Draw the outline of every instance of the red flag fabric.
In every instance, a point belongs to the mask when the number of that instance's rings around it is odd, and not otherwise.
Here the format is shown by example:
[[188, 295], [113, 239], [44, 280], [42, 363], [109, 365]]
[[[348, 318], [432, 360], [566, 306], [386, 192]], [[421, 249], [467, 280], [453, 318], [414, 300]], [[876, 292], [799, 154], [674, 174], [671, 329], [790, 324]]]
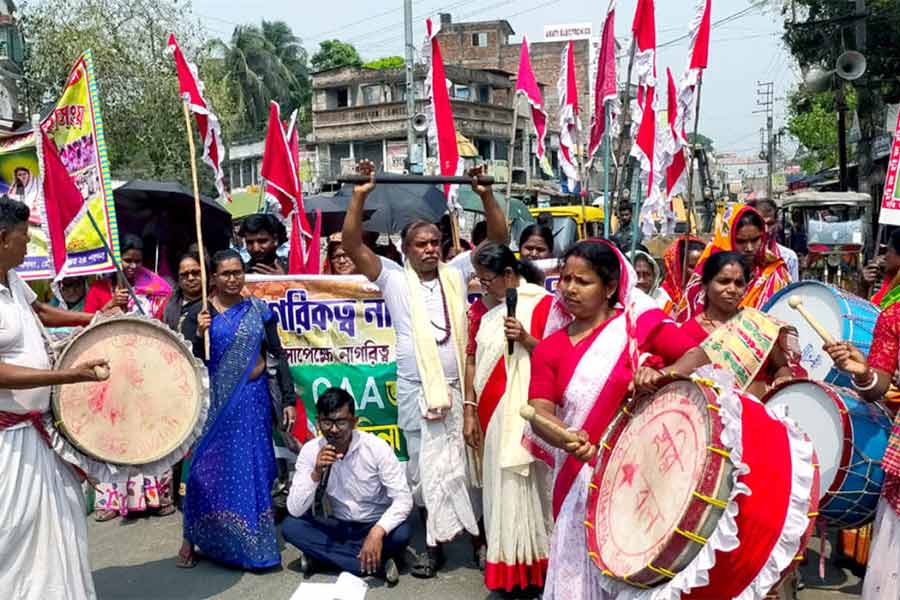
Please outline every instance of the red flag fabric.
[[531, 108], [532, 121], [537, 139], [537, 150], [536, 154], [538, 162], [543, 160], [545, 153], [545, 141], [548, 116], [544, 107], [541, 92], [531, 65], [527, 40], [524, 35], [521, 46], [520, 59], [516, 84], [516, 91], [524, 94], [528, 101]]
[[573, 192], [580, 178], [577, 163], [577, 151], [579, 122], [578, 118], [579, 112], [577, 86], [575, 70], [573, 44], [570, 39], [562, 53], [560, 76], [557, 87], [559, 103], [560, 150], [559, 161], [561, 170], [568, 180], [568, 189]]
[[[594, 100], [594, 114], [592, 115], [590, 137], [588, 151], [588, 161], [592, 161], [601, 145], [603, 137], [606, 132], [606, 116], [608, 112], [611, 125], [616, 122], [618, 106], [618, 89], [616, 75], [615, 7], [614, 1], [610, 5], [604, 25], [601, 40], [601, 45], [597, 61], [597, 74], [595, 79]], [[610, 138], [615, 137], [611, 131]]]
[[691, 40], [688, 64], [682, 79], [680, 86], [677, 116], [676, 131], [680, 137], [682, 145], [689, 146], [685, 134], [688, 122], [691, 120], [697, 87], [701, 79], [703, 70], [708, 66], [709, 55], [711, 19], [711, 0], [698, 0], [695, 13], [689, 26], [689, 35]]
[[261, 175], [266, 181], [267, 200], [272, 206], [277, 214], [284, 220], [298, 207], [298, 199], [299, 189], [297, 172], [291, 154], [290, 145], [280, 118], [280, 107], [277, 102], [272, 101], [270, 105], [270, 111], [261, 169]]
[[692, 32], [696, 32], [692, 41], [691, 57], [689, 65], [689, 69], [705, 69], [708, 65], [710, 40], [711, 20], [711, 0], [699, 0], [698, 5], [698, 9], [699, 20], [695, 18], [694, 23], [700, 23], [695, 29], [692, 22]]
[[[428, 139], [437, 149], [440, 174], [446, 176], [459, 176], [463, 174], [464, 165], [458, 150], [455, 126], [441, 51], [437, 36], [441, 27], [435, 27], [431, 18], [426, 20], [426, 28], [430, 49], [430, 66], [425, 85], [426, 93], [429, 98], [429, 110]], [[451, 210], [459, 209], [456, 197], [457, 185], [444, 185], [444, 190]]]
[[674, 195], [684, 190], [684, 177], [686, 173], [686, 163], [684, 145], [680, 142], [685, 135], [677, 130], [678, 118], [678, 91], [670, 69], [667, 69], [667, 98], [668, 128], [666, 132], [668, 144], [672, 150], [670, 162], [666, 170], [666, 198], [670, 204]]
[[646, 236], [654, 232], [653, 215], [658, 214], [665, 209], [665, 200], [657, 184], [659, 176], [654, 173], [657, 135], [656, 128], [656, 56], [655, 4], [653, 0], [638, 0], [632, 29], [636, 46], [635, 62], [638, 84], [637, 100], [634, 105], [635, 119], [639, 124], [630, 155], [640, 160], [642, 179], [648, 185], [640, 216], [642, 229]]
[[42, 129], [38, 128], [36, 134], [40, 136], [40, 168], [44, 201], [44, 212], [42, 226], [49, 242], [52, 268], [55, 278], [63, 275], [67, 256], [66, 238], [72, 227], [80, 218], [86, 207], [83, 196], [73, 181], [61, 159], [55, 144]]
[[179, 83], [179, 92], [195, 117], [200, 137], [203, 143], [203, 160], [212, 168], [220, 200], [230, 201], [224, 182], [224, 173], [221, 166], [221, 161], [225, 154], [224, 147], [221, 137], [221, 129], [218, 118], [213, 112], [203, 94], [204, 85], [199, 77], [196, 65], [186, 60], [174, 36], [170, 33], [167, 46], [167, 51], [173, 54]]

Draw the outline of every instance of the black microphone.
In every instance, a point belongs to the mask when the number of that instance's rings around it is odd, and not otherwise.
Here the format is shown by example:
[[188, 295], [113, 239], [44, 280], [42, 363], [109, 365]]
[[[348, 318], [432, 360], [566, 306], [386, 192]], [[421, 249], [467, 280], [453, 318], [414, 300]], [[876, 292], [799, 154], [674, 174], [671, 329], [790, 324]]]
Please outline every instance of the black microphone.
[[[507, 316], [510, 317], [515, 318], [518, 295], [517, 288], [506, 288], [506, 296]], [[508, 340], [508, 354], [512, 354], [514, 350], [514, 340]]]

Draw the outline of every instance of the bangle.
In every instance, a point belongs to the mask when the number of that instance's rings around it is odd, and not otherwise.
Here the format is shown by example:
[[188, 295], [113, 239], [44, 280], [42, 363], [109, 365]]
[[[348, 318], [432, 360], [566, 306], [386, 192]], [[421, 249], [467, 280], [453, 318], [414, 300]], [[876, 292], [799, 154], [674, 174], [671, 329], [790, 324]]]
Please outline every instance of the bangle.
[[877, 386], [878, 380], [877, 374], [873, 371], [870, 367], [867, 373], [869, 377], [869, 381], [864, 384], [858, 384], [855, 376], [851, 377], [851, 384], [854, 389], [861, 392], [871, 391]]
[[472, 406], [477, 409], [478, 407], [478, 403], [473, 401], [465, 400], [463, 403], [464, 406]]

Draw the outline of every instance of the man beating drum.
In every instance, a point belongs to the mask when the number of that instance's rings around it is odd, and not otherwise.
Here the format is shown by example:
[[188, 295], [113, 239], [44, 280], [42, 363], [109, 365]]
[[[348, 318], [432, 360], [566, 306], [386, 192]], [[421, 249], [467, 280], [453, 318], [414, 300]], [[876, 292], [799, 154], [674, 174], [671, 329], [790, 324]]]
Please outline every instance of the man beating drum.
[[109, 375], [106, 360], [87, 361], [70, 369], [52, 370], [38, 321], [49, 327], [89, 325], [92, 315], [66, 312], [36, 301], [36, 295], [12, 270], [24, 261], [27, 250], [29, 207], [4, 195], [0, 200], [0, 474], [0, 577], [0, 590], [11, 600], [38, 600], [95, 597], [87, 553], [87, 535], [81, 486], [74, 473], [51, 448], [40, 417], [49, 410], [51, 386], [101, 380]]

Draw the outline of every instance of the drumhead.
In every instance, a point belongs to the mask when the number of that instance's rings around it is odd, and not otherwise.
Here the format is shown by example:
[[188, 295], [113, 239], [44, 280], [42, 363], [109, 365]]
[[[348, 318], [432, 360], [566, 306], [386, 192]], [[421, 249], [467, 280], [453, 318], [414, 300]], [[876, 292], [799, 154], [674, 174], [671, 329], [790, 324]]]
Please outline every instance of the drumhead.
[[802, 282], [791, 286], [782, 291], [766, 311], [770, 315], [793, 326], [797, 330], [801, 355], [801, 364], [807, 371], [811, 379], [825, 380], [833, 366], [833, 361], [822, 348], [823, 342], [821, 338], [798, 311], [789, 306], [789, 300], [794, 294], [802, 298], [803, 305], [836, 340], [844, 339], [843, 312], [834, 293], [830, 287], [818, 282]]
[[52, 406], [56, 423], [76, 448], [99, 460], [121, 465], [145, 465], [162, 459], [181, 447], [195, 431], [203, 408], [208, 402], [205, 368], [191, 353], [182, 338], [157, 321], [129, 316], [102, 321], [84, 330], [66, 347], [56, 364], [56, 369], [65, 369], [91, 359], [105, 358], [110, 364], [110, 377], [104, 381], [54, 387]]
[[844, 450], [844, 421], [837, 405], [827, 389], [813, 382], [805, 381], [783, 385], [766, 398], [767, 408], [777, 409], [780, 414], [785, 413], [808, 435], [812, 442], [818, 457], [820, 478], [820, 500], [830, 490], [838, 474]]
[[[698, 385], [689, 382], [676, 382], [665, 387], [635, 412], [616, 440], [614, 447], [604, 462], [602, 476], [594, 481], [599, 490], [592, 511], [594, 534], [600, 563], [616, 577], [626, 578], [646, 569], [648, 564], [658, 564], [658, 559], [687, 515], [694, 501], [694, 491], [703, 484], [710, 454], [708, 447], [718, 445], [709, 416], [709, 400]], [[692, 559], [694, 555], [673, 559], [665, 568], [676, 568], [675, 562], [686, 564]]]

